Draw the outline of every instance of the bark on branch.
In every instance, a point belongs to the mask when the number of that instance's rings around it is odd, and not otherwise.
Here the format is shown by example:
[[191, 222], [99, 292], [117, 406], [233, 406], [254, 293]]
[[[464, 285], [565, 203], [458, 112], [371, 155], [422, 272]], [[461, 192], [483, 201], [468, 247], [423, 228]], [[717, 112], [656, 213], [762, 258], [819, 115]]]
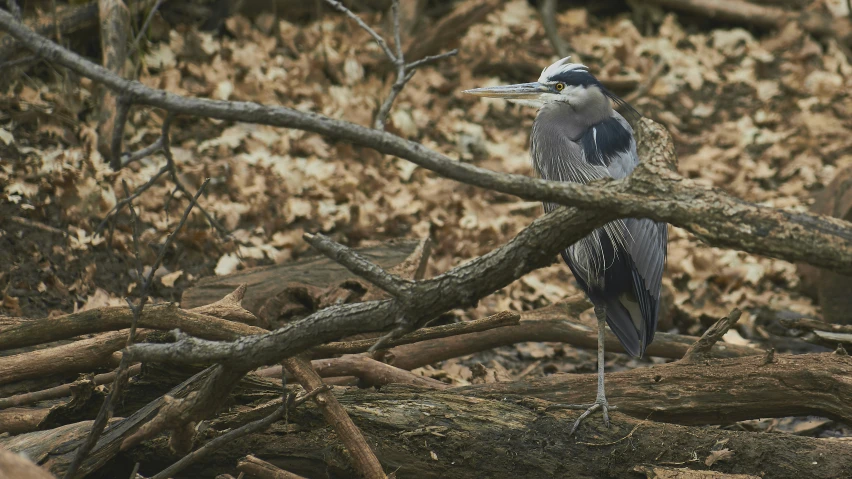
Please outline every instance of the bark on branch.
[[[852, 423], [852, 406], [846, 398], [852, 397], [852, 357], [830, 353], [821, 354], [757, 356], [692, 363], [677, 362], [606, 374], [607, 399], [620, 411], [638, 418], [682, 424], [730, 424], [741, 420], [768, 417], [816, 415]], [[510, 396], [533, 397], [557, 403], [568, 404], [584, 403], [595, 397], [597, 377], [593, 374], [557, 374], [549, 376], [521, 381], [475, 385], [451, 389], [459, 394], [498, 398]]]
[[[130, 327], [133, 315], [132, 311], [126, 307], [115, 306], [74, 313], [52, 319], [46, 318], [23, 322], [0, 330], [0, 350], [4, 350], [56, 341], [86, 334], [117, 330]], [[194, 336], [211, 339], [228, 340], [245, 335], [257, 333], [259, 328], [223, 319], [217, 314], [213, 316], [179, 308], [175, 303], [150, 305], [141, 312], [138, 327], [165, 330], [177, 329]]]
[[[557, 253], [611, 219], [599, 213], [563, 208], [536, 220], [506, 245], [437, 277], [414, 283], [405, 310], [415, 324], [451, 309], [468, 305], [510, 283], [527, 272], [550, 264]], [[387, 330], [395, 326], [401, 312], [401, 307], [396, 300], [384, 300], [328, 307], [301, 320], [290, 323], [279, 329], [265, 334], [242, 338], [229, 344], [189, 338], [170, 345], [140, 344], [129, 347], [125, 352], [134, 360], [146, 359], [164, 362], [187, 363], [227, 361], [249, 370], [290, 357], [311, 347], [358, 333]]]

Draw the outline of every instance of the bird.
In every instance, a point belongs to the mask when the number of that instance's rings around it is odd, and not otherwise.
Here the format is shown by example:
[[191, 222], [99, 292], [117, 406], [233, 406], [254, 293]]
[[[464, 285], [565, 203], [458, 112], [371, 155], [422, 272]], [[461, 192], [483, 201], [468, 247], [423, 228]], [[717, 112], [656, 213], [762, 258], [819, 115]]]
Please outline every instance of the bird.
[[[609, 90], [582, 64], [570, 62], [569, 56], [545, 67], [537, 82], [470, 89], [463, 92], [480, 97], [501, 98], [519, 104], [538, 108], [530, 136], [530, 153], [533, 169], [542, 179], [586, 184], [597, 179], [619, 179], [627, 177], [640, 162], [631, 125], [613, 106], [636, 118], [642, 117], [632, 106]], [[667, 253], [668, 234], [666, 224], [645, 218], [626, 218], [609, 222], [561, 252], [562, 258], [593, 305], [598, 325], [597, 394], [594, 404], [560, 405], [564, 408], [585, 410], [575, 422], [570, 434], [574, 433], [583, 420], [595, 411], [601, 410], [605, 426], [610, 427], [609, 409], [617, 409], [606, 400], [604, 377], [604, 349], [605, 325], [609, 326], [629, 355], [641, 358], [654, 337], [658, 320], [661, 284]], [[560, 206], [546, 201], [543, 205], [546, 214]]]

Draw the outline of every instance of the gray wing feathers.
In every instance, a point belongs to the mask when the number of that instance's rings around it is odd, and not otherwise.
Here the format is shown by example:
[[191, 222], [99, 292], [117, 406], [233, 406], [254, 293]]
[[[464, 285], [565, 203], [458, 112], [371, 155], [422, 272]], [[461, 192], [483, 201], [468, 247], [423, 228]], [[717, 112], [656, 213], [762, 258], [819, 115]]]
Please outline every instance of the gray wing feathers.
[[659, 223], [649, 219], [635, 219], [631, 218], [624, 220], [630, 235], [627, 241], [629, 253], [651, 296], [655, 299], [659, 298], [661, 281], [665, 264], [667, 245], [667, 228], [665, 223]]

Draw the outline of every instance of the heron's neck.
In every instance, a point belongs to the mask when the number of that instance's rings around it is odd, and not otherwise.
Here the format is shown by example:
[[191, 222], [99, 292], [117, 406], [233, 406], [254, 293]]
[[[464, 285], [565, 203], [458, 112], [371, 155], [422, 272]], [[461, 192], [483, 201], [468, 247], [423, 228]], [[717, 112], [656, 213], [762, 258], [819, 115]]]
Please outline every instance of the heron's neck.
[[591, 127], [609, 118], [613, 112], [609, 99], [604, 96], [603, 101], [587, 102], [581, 105], [570, 105], [564, 102], [553, 102], [545, 104], [539, 111], [536, 118], [536, 123], [541, 122], [547, 124], [554, 123], [559, 125], [566, 135], [572, 139], [577, 140]]

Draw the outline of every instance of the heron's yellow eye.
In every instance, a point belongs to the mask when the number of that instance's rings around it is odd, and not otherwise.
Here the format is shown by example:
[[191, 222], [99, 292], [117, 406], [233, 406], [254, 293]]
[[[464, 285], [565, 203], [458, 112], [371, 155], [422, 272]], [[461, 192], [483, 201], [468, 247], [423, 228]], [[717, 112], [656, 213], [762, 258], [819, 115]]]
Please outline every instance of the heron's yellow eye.
[[556, 90], [558, 91], [562, 91], [565, 87], [566, 86], [562, 83], [557, 83], [555, 86]]

